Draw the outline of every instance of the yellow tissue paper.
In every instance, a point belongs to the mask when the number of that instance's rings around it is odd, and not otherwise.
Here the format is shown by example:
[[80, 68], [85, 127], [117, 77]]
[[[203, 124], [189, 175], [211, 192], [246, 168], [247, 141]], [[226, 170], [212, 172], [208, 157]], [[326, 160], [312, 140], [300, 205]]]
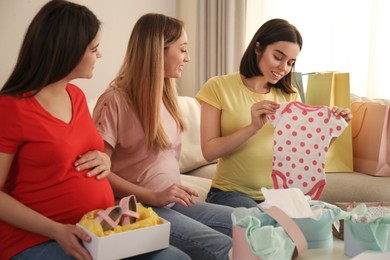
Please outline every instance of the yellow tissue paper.
[[140, 216], [135, 223], [129, 224], [124, 226], [118, 225], [113, 230], [109, 230], [103, 231], [101, 224], [97, 221], [95, 219], [98, 213], [101, 209], [94, 210], [87, 213], [83, 216], [79, 222], [79, 224], [96, 235], [98, 237], [102, 237], [117, 233], [156, 225], [164, 223], [159, 216], [154, 212], [152, 208], [144, 207], [141, 203], [137, 203], [137, 210]]

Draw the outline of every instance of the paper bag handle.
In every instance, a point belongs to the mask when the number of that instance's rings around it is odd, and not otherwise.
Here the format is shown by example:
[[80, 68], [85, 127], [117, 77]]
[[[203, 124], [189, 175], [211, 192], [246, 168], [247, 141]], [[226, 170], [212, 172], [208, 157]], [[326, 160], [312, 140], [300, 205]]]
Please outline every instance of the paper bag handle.
[[307, 250], [308, 246], [307, 241], [302, 232], [296, 223], [284, 212], [279, 208], [275, 206], [273, 206], [268, 209], [264, 211], [264, 212], [270, 216], [281, 225], [292, 240], [294, 243], [296, 247], [296, 253], [295, 251], [293, 257], [296, 257], [297, 255], [302, 253]]

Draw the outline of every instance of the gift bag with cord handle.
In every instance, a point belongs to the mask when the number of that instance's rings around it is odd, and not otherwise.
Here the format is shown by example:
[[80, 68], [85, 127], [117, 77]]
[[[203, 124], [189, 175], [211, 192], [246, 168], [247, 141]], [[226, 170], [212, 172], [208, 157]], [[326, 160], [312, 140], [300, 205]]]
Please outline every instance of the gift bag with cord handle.
[[301, 72], [293, 72], [292, 75], [292, 84], [294, 88], [296, 88], [299, 93], [302, 103], [305, 103], [305, 95], [303, 85], [303, 76]]
[[[350, 108], [350, 90], [349, 73], [329, 72], [322, 72], [320, 73], [313, 73], [308, 75], [305, 103], [311, 105], [324, 105], [331, 108], [335, 106], [345, 108]], [[327, 154], [325, 165], [325, 172], [353, 172], [353, 158], [352, 135], [351, 124], [350, 124], [343, 132], [331, 145]]]
[[390, 176], [390, 124], [389, 115], [390, 108], [389, 106], [376, 103], [364, 102], [354, 102], [351, 106], [351, 111], [353, 116], [352, 123], [353, 148], [354, 166], [355, 171], [376, 176]]

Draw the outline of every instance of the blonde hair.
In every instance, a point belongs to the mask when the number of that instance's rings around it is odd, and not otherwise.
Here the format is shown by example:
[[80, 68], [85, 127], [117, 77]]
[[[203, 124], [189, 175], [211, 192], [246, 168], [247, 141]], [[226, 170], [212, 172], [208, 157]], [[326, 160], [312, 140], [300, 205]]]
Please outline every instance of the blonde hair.
[[125, 93], [125, 99], [138, 117], [145, 133], [146, 144], [151, 150], [164, 149], [168, 149], [171, 145], [163, 127], [160, 116], [161, 101], [165, 106], [174, 119], [180, 131], [184, 131], [184, 123], [180, 112], [178, 106], [176, 85], [174, 79], [164, 78], [164, 50], [180, 38], [183, 32], [184, 23], [177, 19], [160, 14], [155, 14], [151, 13], [142, 16], [136, 23], [134, 27], [129, 40], [126, 54], [122, 65], [116, 77], [113, 81], [111, 85], [122, 90], [121, 93]]

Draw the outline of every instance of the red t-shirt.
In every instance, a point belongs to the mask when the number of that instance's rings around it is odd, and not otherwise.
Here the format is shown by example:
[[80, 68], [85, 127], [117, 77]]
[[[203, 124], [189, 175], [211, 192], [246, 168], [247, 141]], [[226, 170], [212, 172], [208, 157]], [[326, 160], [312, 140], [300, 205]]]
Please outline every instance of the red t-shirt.
[[[0, 153], [15, 154], [5, 185], [4, 191], [25, 205], [55, 221], [66, 224], [76, 224], [85, 213], [95, 209], [104, 209], [115, 204], [111, 187], [107, 179], [99, 180], [93, 177], [86, 177], [87, 170], [78, 173], [73, 165], [80, 155], [92, 150], [103, 150], [104, 144], [92, 121], [83, 92], [76, 86], [69, 84], [67, 89], [72, 101], [73, 113], [71, 123], [66, 123], [54, 117], [45, 110], [34, 97], [28, 98], [16, 98], [9, 96], [0, 96]], [[0, 221], [0, 259], [7, 259], [24, 250], [33, 246], [49, 240], [48, 238], [19, 229]]]

